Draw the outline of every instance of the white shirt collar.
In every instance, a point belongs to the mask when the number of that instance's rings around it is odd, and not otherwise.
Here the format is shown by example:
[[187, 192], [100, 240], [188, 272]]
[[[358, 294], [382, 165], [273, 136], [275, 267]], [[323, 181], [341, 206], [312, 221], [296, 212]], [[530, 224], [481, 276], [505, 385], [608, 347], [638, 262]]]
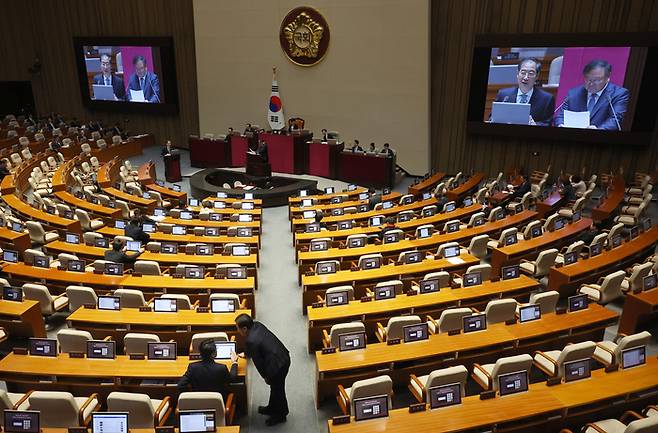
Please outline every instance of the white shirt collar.
[[[528, 98], [528, 102], [529, 102], [534, 90], [534, 87], [533, 87], [526, 93], [525, 94]], [[524, 94], [520, 88], [517, 88], [517, 100]]]

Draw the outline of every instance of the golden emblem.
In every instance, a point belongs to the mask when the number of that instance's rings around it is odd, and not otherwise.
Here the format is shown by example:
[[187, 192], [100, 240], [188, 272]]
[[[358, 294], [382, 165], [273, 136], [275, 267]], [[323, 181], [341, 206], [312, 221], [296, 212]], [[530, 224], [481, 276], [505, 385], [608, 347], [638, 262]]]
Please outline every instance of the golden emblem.
[[329, 40], [329, 30], [326, 22], [320, 13], [311, 8], [305, 7], [300, 7], [289, 12], [282, 22], [280, 32], [280, 41], [282, 49], [290, 60], [299, 65], [304, 66], [311, 66], [321, 61], [327, 51]]

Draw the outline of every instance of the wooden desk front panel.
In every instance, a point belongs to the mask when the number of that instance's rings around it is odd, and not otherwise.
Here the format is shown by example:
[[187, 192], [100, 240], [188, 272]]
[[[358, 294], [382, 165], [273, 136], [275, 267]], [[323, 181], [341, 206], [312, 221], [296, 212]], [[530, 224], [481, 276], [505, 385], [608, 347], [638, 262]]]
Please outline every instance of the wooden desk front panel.
[[[260, 240], [259, 236], [241, 237], [223, 235], [215, 236], [197, 236], [193, 234], [177, 235], [157, 231], [149, 234], [151, 241], [160, 242], [175, 242], [181, 245], [192, 243], [202, 243], [219, 245], [223, 245], [227, 243], [244, 243], [250, 246], [259, 246]], [[96, 231], [106, 237], [125, 236], [125, 230], [106, 226]]]
[[41, 222], [45, 230], [57, 230], [62, 235], [67, 231], [77, 233], [81, 233], [81, 229], [80, 222], [77, 220], [67, 219], [38, 210], [32, 207], [13, 194], [2, 195], [2, 200], [17, 214], [24, 217], [25, 220], [32, 220]]
[[453, 200], [457, 201], [460, 200], [476, 188], [477, 188], [484, 178], [485, 174], [481, 172], [477, 172], [472, 175], [468, 180], [456, 188], [447, 191], [446, 195], [449, 200]]
[[607, 197], [596, 207], [592, 209], [592, 218], [597, 222], [605, 220], [612, 216], [613, 212], [622, 204], [625, 196], [625, 184], [623, 176], [619, 175], [613, 179], [611, 187]]
[[45, 325], [38, 301], [26, 300], [19, 302], [4, 300], [0, 299], [0, 326], [4, 327], [11, 337], [46, 337]]
[[658, 313], [658, 287], [638, 294], [629, 293], [626, 297], [622, 314], [620, 320], [619, 328], [618, 332], [628, 335], [638, 332], [638, 328], [649, 319]]

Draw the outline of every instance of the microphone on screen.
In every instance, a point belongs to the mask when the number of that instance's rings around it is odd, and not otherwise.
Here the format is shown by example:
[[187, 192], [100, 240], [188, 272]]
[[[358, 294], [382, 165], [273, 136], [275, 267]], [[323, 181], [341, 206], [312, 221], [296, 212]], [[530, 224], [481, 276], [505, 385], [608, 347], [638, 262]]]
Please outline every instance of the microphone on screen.
[[509, 96], [505, 96], [502, 102], [508, 102], [509, 98]]
[[621, 131], [620, 125], [617, 115], [610, 98], [609, 95], [606, 95], [607, 100], [612, 111], [615, 119], [618, 130]]
[[157, 99], [159, 104], [161, 102], [159, 97], [157, 93], [156, 93], [154, 89], [151, 81], [149, 79], [149, 85], [150, 85], [154, 95]]
[[554, 110], [553, 115], [554, 116], [567, 101], [568, 97], [569, 96], [565, 96], [565, 97], [562, 103]]

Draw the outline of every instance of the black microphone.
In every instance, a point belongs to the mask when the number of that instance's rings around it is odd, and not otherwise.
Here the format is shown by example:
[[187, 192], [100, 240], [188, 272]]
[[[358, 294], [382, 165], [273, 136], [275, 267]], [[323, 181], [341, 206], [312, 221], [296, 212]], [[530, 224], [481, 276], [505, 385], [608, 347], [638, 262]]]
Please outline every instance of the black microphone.
[[610, 107], [613, 113], [613, 115], [615, 119], [618, 130], [621, 131], [620, 124], [615, 110], [612, 103], [611, 102], [611, 98], [606, 93], [606, 97]]
[[[159, 103], [161, 102], [159, 97], [157, 93], [155, 91], [152, 85], [152, 83], [150, 80], [148, 81], [154, 94], [158, 100], [158, 104]], [[145, 78], [145, 80], [148, 75], [148, 73], [147, 73]]]

